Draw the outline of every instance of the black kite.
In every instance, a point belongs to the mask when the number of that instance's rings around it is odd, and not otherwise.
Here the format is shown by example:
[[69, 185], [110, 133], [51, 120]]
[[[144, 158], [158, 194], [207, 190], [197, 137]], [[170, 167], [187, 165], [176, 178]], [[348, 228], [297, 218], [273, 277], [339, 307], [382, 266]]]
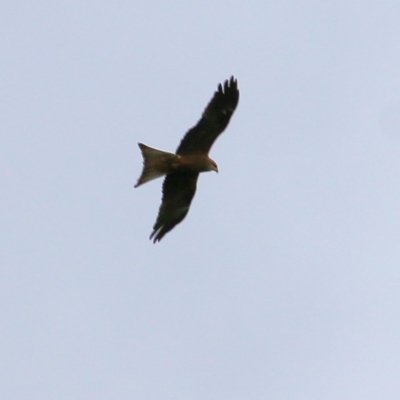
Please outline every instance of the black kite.
[[207, 156], [215, 140], [226, 128], [239, 100], [239, 92], [237, 86], [237, 80], [232, 77], [223, 84], [219, 84], [218, 89], [204, 111], [200, 120], [196, 125], [188, 131], [182, 140], [175, 154], [153, 149], [141, 143], [138, 144], [143, 156], [143, 171], [135, 187], [159, 177], [166, 175], [163, 185], [162, 203], [150, 237], [155, 242], [160, 241], [166, 233], [183, 220], [187, 214], [192, 200], [195, 194], [197, 181], [200, 172], [213, 171], [218, 172], [217, 164]]

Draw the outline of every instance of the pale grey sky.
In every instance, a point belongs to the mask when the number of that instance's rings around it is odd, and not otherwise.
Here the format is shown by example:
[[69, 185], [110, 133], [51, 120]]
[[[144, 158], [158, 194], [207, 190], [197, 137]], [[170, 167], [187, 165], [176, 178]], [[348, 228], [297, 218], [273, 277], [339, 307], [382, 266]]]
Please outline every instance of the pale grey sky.
[[[400, 3], [396, 1], [174, 1], [3, 1], [0, 7], [1, 58], [0, 217], [0, 398], [7, 400], [155, 399], [159, 400], [242, 399], [391, 400], [400, 397]], [[237, 77], [242, 98], [227, 130], [210, 151], [221, 172], [202, 174], [189, 216], [156, 246], [148, 240], [161, 200], [161, 179], [133, 189], [143, 164], [137, 142], [173, 152], [187, 130], [196, 123], [218, 84], [233, 75]]]

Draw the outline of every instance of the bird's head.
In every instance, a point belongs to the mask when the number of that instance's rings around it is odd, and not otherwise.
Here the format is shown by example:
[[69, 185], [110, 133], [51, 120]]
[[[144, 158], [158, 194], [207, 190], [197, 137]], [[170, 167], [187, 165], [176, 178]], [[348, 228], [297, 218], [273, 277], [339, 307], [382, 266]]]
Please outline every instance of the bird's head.
[[209, 171], [214, 171], [218, 173], [218, 167], [215, 161], [210, 158], [208, 159], [209, 163]]

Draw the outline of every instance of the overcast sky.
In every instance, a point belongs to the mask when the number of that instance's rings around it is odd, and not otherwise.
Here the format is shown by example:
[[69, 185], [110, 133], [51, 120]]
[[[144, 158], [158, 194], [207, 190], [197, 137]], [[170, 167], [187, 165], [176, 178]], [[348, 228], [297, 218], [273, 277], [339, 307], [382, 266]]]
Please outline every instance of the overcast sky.
[[[158, 400], [271, 399], [370, 400], [400, 399], [400, 2], [396, 1], [173, 1], [52, 1], [2, 0], [0, 7], [1, 112], [0, 125], [0, 398], [6, 400], [107, 400], [111, 399]], [[209, 153], [218, 164], [220, 173], [202, 173], [188, 217], [156, 245], [148, 240], [161, 202], [161, 179], [133, 189], [143, 164], [137, 142], [173, 152], [186, 131], [196, 123], [218, 84], [233, 75], [237, 78], [241, 95], [239, 105], [228, 127]]]

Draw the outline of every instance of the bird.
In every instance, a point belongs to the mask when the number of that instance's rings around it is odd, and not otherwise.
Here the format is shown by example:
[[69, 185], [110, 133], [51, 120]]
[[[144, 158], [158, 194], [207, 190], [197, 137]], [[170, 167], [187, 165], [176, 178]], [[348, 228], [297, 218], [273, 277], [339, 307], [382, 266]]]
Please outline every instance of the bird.
[[134, 188], [154, 179], [165, 176], [162, 188], [162, 199], [157, 218], [149, 238], [154, 243], [158, 242], [170, 231], [186, 217], [196, 190], [197, 181], [200, 173], [211, 171], [218, 172], [218, 167], [215, 161], [210, 158], [208, 154], [215, 140], [226, 128], [239, 102], [239, 93], [237, 81], [233, 76], [222, 84], [219, 84], [213, 96], [204, 110], [198, 123], [185, 134], [178, 147], [175, 154], [149, 147], [142, 143], [138, 143], [143, 157], [143, 167], [142, 172]]

